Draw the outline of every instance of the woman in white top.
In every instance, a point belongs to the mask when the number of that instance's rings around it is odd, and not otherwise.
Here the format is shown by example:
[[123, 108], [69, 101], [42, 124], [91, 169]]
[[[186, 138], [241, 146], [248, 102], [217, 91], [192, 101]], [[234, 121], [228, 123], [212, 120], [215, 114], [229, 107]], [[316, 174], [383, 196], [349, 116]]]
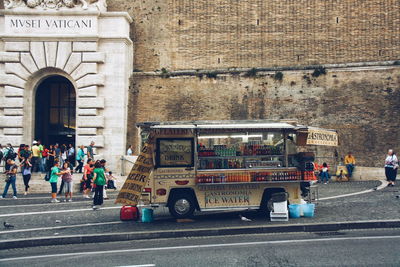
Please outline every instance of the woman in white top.
[[399, 166], [399, 162], [398, 159], [392, 149], [388, 149], [388, 154], [385, 160], [385, 173], [388, 183], [389, 183], [388, 186], [394, 186], [397, 174], [397, 170]]

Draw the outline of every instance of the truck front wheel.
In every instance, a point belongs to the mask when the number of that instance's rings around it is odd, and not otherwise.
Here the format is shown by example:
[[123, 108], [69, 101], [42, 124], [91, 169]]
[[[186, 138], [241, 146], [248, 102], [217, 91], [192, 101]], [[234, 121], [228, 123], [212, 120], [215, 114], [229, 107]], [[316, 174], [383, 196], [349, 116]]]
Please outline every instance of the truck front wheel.
[[176, 218], [188, 218], [192, 217], [195, 209], [195, 204], [192, 197], [190, 195], [186, 194], [179, 194], [174, 196], [171, 200], [169, 204], [169, 210], [170, 214]]

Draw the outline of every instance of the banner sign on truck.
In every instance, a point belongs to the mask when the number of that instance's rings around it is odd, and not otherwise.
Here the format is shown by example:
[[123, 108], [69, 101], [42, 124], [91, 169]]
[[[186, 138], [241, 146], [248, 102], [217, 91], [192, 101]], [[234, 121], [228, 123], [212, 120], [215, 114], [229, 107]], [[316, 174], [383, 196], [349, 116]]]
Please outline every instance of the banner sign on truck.
[[151, 173], [154, 168], [153, 157], [154, 135], [150, 135], [147, 141], [144, 145], [136, 161], [125, 182], [119, 193], [115, 203], [119, 203], [125, 205], [129, 205], [133, 206], [137, 205], [141, 197], [142, 192], [149, 179]]
[[338, 146], [338, 136], [336, 132], [332, 131], [323, 130], [317, 129], [308, 129], [307, 141], [306, 144], [309, 145], [313, 145], [334, 146]]

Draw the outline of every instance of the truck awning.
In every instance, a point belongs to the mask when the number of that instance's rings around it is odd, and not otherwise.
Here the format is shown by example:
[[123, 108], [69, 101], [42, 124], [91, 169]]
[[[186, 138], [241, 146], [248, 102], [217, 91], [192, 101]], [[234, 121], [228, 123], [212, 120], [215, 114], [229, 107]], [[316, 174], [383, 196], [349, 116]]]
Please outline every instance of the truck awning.
[[201, 124], [203, 123], [183, 124], [162, 124], [154, 125], [150, 126], [150, 129], [206, 129], [208, 130], [229, 129], [233, 130], [238, 129], [292, 129], [293, 131], [297, 127], [288, 123], [280, 122], [256, 123], [252, 123], [207, 123]]

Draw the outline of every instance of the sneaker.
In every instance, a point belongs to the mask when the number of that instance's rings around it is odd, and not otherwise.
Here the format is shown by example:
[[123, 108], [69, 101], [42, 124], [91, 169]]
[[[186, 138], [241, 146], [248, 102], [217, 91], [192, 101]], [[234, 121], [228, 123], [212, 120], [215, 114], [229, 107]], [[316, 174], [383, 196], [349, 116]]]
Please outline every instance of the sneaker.
[[27, 192], [24, 192], [25, 197], [27, 194]]
[[52, 199], [51, 202], [52, 203], [59, 203], [60, 201], [56, 199]]
[[4, 199], [4, 197], [2, 196], [0, 196], [0, 199]]
[[17, 196], [13, 196], [13, 199], [17, 199]]
[[326, 184], [327, 184], [327, 182], [323, 183]]
[[73, 200], [72, 199], [68, 199], [68, 202], [72, 202]]
[[99, 209], [95, 206], [91, 207], [94, 209], [92, 210], [96, 210]]
[[67, 202], [67, 199], [64, 199], [63, 202]]
[[86, 199], [90, 199], [91, 198], [87, 195], [84, 195], [85, 200]]

